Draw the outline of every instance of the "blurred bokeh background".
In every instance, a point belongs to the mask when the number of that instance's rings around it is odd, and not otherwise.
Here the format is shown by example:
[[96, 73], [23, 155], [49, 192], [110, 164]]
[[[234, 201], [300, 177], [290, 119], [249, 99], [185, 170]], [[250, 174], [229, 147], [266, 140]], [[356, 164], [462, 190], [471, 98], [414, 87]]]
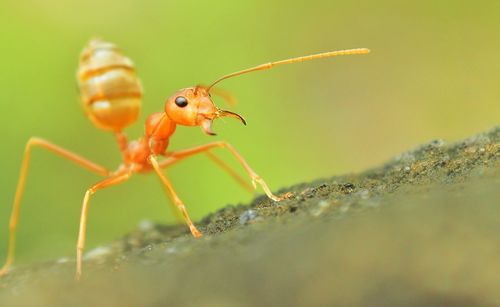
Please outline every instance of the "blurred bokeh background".
[[[75, 79], [78, 55], [90, 37], [99, 36], [116, 43], [134, 60], [145, 89], [141, 121], [127, 130], [131, 139], [141, 136], [145, 116], [162, 109], [164, 100], [177, 89], [211, 81], [224, 74], [273, 60], [337, 49], [369, 47], [371, 55], [336, 58], [286, 66], [225, 81], [220, 86], [238, 96], [239, 104], [231, 109], [243, 115], [248, 121], [247, 128], [230, 119], [215, 124], [216, 137], [208, 137], [197, 128], [180, 127], [171, 141], [171, 149], [179, 149], [220, 139], [232, 143], [274, 190], [311, 179], [364, 170], [420, 143], [437, 138], [455, 140], [491, 127], [499, 123], [500, 39], [500, 2], [488, 0], [470, 1], [421, 1], [415, 2], [388, 0], [366, 1], [186, 1], [117, 1], [5, 0], [0, 3], [0, 129], [2, 139], [0, 189], [0, 262], [4, 259], [9, 217], [25, 143], [32, 136], [40, 136], [111, 168], [119, 166], [120, 156], [112, 134], [96, 130], [80, 109]], [[74, 254], [81, 202], [85, 190], [99, 178], [43, 150], [34, 151], [23, 204], [18, 243], [18, 263]], [[171, 223], [175, 222], [160, 183], [153, 175], [135, 177], [125, 184], [99, 192], [92, 201], [88, 231], [88, 249], [121, 236], [144, 219]], [[252, 197], [204, 156], [198, 156], [168, 170], [178, 192], [195, 220], [225, 204], [245, 203]], [[231, 155], [219, 149], [218, 155], [238, 167]]]

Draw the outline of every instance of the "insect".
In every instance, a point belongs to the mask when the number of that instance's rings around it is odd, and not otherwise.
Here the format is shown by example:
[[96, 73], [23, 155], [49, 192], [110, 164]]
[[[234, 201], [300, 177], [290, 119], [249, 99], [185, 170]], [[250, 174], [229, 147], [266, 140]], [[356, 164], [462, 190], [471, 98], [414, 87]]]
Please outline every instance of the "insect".
[[98, 129], [114, 132], [123, 161], [115, 171], [110, 170], [59, 146], [40, 138], [31, 138], [26, 145], [9, 225], [8, 254], [4, 265], [0, 270], [0, 276], [6, 274], [14, 261], [16, 233], [19, 218], [20, 206], [33, 147], [41, 147], [68, 160], [104, 178], [86, 190], [83, 199], [76, 253], [76, 279], [80, 279], [82, 272], [82, 259], [86, 236], [87, 216], [91, 197], [98, 191], [127, 181], [133, 174], [153, 172], [158, 176], [176, 207], [181, 213], [193, 236], [197, 238], [203, 236], [191, 220], [185, 207], [164, 171], [168, 167], [193, 155], [204, 153], [243, 185], [249, 187], [248, 183], [226, 164], [209, 151], [216, 148], [225, 148], [237, 159], [249, 177], [254, 189], [260, 185], [268, 197], [274, 201], [281, 201], [285, 196], [274, 195], [264, 180], [255, 172], [238, 152], [227, 142], [214, 142], [180, 151], [167, 151], [170, 137], [175, 133], [177, 125], [190, 126], [200, 126], [203, 132], [209, 135], [215, 135], [212, 129], [213, 120], [223, 117], [231, 117], [245, 124], [243, 117], [236, 113], [218, 108], [211, 99], [211, 93], [230, 101], [231, 97], [228, 93], [219, 89], [214, 86], [223, 80], [251, 72], [268, 69], [280, 65], [343, 55], [365, 54], [370, 51], [364, 48], [335, 51], [300, 57], [264, 64], [222, 76], [208, 86], [199, 85], [179, 90], [166, 100], [163, 111], [151, 114], [146, 120], [144, 136], [137, 140], [129, 141], [123, 130], [138, 119], [143, 93], [140, 81], [136, 75], [133, 62], [127, 57], [113, 44], [100, 39], [92, 39], [81, 53], [77, 77], [83, 109], [88, 117]]

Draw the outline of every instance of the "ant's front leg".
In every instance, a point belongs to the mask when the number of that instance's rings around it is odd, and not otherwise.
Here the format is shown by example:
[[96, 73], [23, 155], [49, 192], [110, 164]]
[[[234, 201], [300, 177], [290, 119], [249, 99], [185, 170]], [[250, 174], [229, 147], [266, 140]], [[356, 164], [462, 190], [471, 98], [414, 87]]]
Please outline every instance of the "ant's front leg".
[[169, 179], [162, 173], [160, 165], [158, 161], [154, 156], [149, 156], [149, 160], [153, 168], [159, 177], [169, 194], [169, 195], [174, 203], [181, 212], [184, 219], [188, 225], [192, 234], [196, 238], [202, 237], [202, 234], [195, 226], [189, 216], [186, 209], [184, 204], [177, 195]]
[[200, 153], [205, 153], [212, 149], [217, 148], [225, 148], [229, 150], [233, 155], [240, 163], [243, 167], [251, 179], [254, 188], [256, 188], [256, 183], [258, 183], [263, 189], [267, 196], [271, 199], [275, 201], [280, 201], [289, 197], [292, 194], [288, 193], [280, 197], [273, 194], [264, 180], [258, 175], [254, 172], [242, 156], [228, 143], [219, 141], [184, 150], [169, 153], [168, 157], [162, 164], [162, 168], [170, 165], [190, 156]]

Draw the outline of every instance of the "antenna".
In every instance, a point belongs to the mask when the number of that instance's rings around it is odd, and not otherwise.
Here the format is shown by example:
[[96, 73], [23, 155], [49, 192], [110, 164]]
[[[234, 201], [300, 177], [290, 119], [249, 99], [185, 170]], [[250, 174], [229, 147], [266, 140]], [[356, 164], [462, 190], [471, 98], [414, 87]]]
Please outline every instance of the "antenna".
[[207, 93], [216, 84], [226, 79], [240, 75], [255, 71], [271, 69], [275, 66], [294, 63], [307, 61], [316, 59], [332, 57], [344, 55], [349, 55], [366, 54], [370, 52], [370, 50], [366, 48], [359, 48], [355, 49], [341, 50], [316, 54], [312, 55], [293, 58], [264, 64], [259, 65], [252, 68], [247, 69], [232, 73], [219, 78], [214, 82], [207, 88]]

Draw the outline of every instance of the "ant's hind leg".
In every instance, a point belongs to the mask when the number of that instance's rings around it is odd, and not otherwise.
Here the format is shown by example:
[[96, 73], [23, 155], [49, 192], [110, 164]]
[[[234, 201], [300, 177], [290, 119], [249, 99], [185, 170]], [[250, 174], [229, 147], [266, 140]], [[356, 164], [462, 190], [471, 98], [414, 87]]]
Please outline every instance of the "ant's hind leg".
[[81, 214], [77, 247], [76, 274], [75, 278], [78, 280], [80, 279], [82, 272], [82, 267], [83, 251], [85, 243], [86, 235], [86, 228], [88, 209], [90, 197], [97, 191], [105, 188], [111, 186], [116, 185], [125, 181], [129, 179], [132, 173], [130, 171], [125, 173], [119, 174], [108, 178], [96, 184], [87, 190], [84, 197], [83, 201], [82, 210]]
[[92, 162], [63, 148], [53, 144], [45, 140], [38, 138], [31, 138], [28, 142], [25, 148], [23, 160], [13, 205], [9, 225], [9, 234], [7, 254], [6, 260], [3, 266], [0, 270], [0, 276], [1, 276], [7, 273], [14, 260], [15, 252], [16, 231], [19, 219], [20, 207], [22, 197], [29, 166], [31, 153], [33, 147], [39, 147], [44, 148], [62, 157], [67, 159], [88, 170], [102, 176], [107, 176], [111, 173], [107, 169]]

